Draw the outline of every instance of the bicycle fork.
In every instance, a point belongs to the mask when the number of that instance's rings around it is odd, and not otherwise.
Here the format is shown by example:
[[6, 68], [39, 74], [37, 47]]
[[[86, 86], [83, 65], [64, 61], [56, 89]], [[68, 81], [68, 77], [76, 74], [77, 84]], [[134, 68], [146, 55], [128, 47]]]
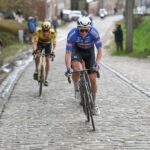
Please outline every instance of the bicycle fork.
[[40, 62], [38, 66], [38, 81], [42, 80], [44, 84], [45, 81], [46, 71], [45, 67], [46, 69], [46, 59], [43, 55], [42, 57], [41, 55], [40, 59], [39, 63]]

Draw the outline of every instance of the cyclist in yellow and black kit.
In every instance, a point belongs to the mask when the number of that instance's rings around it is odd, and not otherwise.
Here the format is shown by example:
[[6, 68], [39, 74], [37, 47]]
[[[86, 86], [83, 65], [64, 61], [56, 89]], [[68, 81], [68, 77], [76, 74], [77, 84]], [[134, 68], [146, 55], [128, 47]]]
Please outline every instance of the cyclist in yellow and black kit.
[[45, 49], [46, 57], [46, 73], [45, 86], [48, 86], [48, 82], [47, 80], [50, 64], [50, 54], [56, 55], [54, 51], [56, 46], [56, 34], [54, 30], [54, 29], [51, 28], [51, 23], [46, 21], [42, 23], [41, 28], [37, 29], [33, 37], [33, 48], [34, 52], [32, 52], [36, 55], [35, 60], [35, 68], [34, 79], [37, 80], [38, 74], [38, 67], [40, 55], [40, 53], [43, 48]]

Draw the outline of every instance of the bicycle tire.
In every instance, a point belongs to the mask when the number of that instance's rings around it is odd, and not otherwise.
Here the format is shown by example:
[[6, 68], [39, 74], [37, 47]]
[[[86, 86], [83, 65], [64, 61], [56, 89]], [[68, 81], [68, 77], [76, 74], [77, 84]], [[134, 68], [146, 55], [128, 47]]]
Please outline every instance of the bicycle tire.
[[42, 94], [42, 90], [43, 82], [43, 65], [41, 68], [40, 78], [39, 85], [39, 96], [43, 95]]
[[91, 98], [90, 94], [86, 85], [85, 84], [86, 90], [85, 91], [86, 97], [86, 101], [87, 115], [87, 119], [89, 116], [90, 119], [88, 120], [91, 120], [93, 131], [95, 131], [95, 124], [93, 116], [92, 109]]
[[89, 117], [86, 105], [86, 99], [85, 94], [84, 90], [85, 92], [84, 83], [82, 81], [84, 80], [81, 80], [79, 86], [80, 94], [81, 98], [81, 102], [80, 103], [83, 109], [83, 111], [86, 117], [87, 117], [87, 121], [89, 122], [89, 120], [90, 122]]
[[87, 104], [85, 92], [83, 94], [83, 100], [84, 98], [83, 103], [83, 110], [87, 119], [87, 122], [90, 122], [90, 117], [88, 108], [88, 104]]
[[87, 71], [85, 74], [85, 79], [87, 83], [87, 87], [89, 92], [90, 100], [90, 102], [92, 106], [91, 107], [94, 105], [92, 94], [91, 89], [91, 85], [89, 77]]
[[92, 111], [91, 104], [89, 106], [89, 112], [90, 116], [93, 129], [94, 132], [95, 130], [95, 124]]
[[85, 72], [84, 77], [85, 77], [85, 81], [87, 82], [85, 85], [85, 90], [86, 98], [86, 102], [87, 106], [86, 106], [88, 110], [87, 111], [89, 116], [88, 117], [90, 116], [91, 124], [92, 122], [93, 131], [95, 131], [95, 125], [92, 111], [93, 99], [91, 93], [91, 87], [89, 78], [87, 72]]

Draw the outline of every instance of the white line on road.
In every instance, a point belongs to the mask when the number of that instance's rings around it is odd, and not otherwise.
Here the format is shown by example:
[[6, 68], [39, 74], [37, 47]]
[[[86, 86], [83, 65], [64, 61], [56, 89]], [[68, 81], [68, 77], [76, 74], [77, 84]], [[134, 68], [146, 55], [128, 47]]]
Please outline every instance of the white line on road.
[[66, 37], [63, 37], [57, 40], [59, 41], [56, 42], [59, 42], [64, 40], [68, 37], [64, 36]]
[[146, 91], [146, 90], [137, 85], [133, 82], [131, 81], [121, 74], [107, 65], [103, 63], [102, 62], [102, 66], [107, 69], [111, 72], [113, 73], [122, 80], [135, 89], [149, 98], [150, 98], [150, 93]]

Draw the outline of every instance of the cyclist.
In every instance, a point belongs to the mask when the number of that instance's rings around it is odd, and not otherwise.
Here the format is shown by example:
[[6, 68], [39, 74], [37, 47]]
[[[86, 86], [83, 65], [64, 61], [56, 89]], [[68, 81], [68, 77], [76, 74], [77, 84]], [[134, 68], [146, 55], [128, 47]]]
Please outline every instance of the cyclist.
[[[78, 71], [82, 69], [82, 60], [84, 61], [86, 69], [88, 69], [92, 68], [96, 70], [100, 69], [100, 64], [102, 56], [102, 44], [99, 35], [98, 31], [91, 25], [91, 21], [88, 17], [82, 16], [84, 17], [79, 18], [77, 22], [77, 27], [71, 30], [68, 35], [67, 40], [66, 48], [65, 61], [67, 69], [66, 73], [66, 76], [70, 74], [73, 71]], [[88, 72], [90, 81], [91, 83], [92, 94], [94, 103], [92, 109], [93, 115], [99, 115], [100, 112], [98, 108], [95, 103], [96, 99], [97, 86], [96, 81], [96, 74], [94, 71], [90, 70]], [[75, 92], [75, 96], [78, 95], [79, 95], [79, 74], [74, 73], [72, 76], [74, 83]], [[94, 43], [98, 51], [97, 56], [95, 59]]]
[[[42, 23], [41, 28], [37, 29], [33, 37], [33, 49], [36, 57], [35, 58], [35, 68], [34, 79], [37, 80], [38, 76], [38, 69], [39, 59], [40, 55], [39, 55], [41, 50], [44, 48], [45, 48], [46, 58], [46, 71], [45, 86], [48, 86], [48, 82], [47, 80], [50, 64], [50, 54], [54, 55], [55, 54], [54, 52], [56, 45], [56, 34], [54, 30], [54, 29], [51, 28], [51, 26], [50, 22], [46, 21]], [[53, 49], [50, 48], [53, 47]]]

